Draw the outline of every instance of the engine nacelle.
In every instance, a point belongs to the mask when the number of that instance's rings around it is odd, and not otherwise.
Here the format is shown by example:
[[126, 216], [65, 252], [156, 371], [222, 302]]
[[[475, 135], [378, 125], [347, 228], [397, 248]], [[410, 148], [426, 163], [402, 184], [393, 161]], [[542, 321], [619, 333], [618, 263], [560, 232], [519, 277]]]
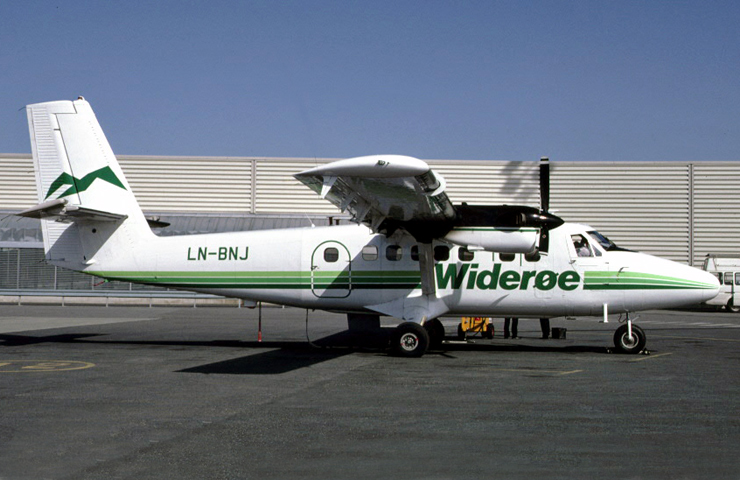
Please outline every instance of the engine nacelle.
[[513, 228], [475, 227], [455, 227], [444, 236], [443, 240], [462, 246], [494, 252], [509, 253], [529, 253], [535, 250], [539, 236], [539, 230], [532, 228], [517, 229]]

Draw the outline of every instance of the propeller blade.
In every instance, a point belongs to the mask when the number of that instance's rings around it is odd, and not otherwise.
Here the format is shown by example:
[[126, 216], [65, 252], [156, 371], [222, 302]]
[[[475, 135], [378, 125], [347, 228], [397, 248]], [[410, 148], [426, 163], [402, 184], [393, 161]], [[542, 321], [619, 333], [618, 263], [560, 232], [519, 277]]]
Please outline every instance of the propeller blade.
[[[550, 190], [550, 166], [548, 157], [541, 157], [540, 162], [539, 177], [540, 185], [541, 215], [545, 216], [548, 215]], [[547, 224], [543, 224], [540, 230], [539, 249], [540, 253], [548, 253], [549, 247], [549, 227]]]
[[541, 157], [539, 175], [540, 187], [541, 209], [543, 213], [548, 212], [549, 208], [550, 184], [550, 166], [548, 157]]

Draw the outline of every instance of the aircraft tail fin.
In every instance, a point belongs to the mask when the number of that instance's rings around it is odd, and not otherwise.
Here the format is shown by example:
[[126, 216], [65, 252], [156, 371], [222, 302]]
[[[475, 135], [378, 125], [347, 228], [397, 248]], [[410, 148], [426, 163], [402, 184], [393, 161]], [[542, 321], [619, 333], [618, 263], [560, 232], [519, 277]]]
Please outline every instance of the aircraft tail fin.
[[112, 244], [125, 244], [138, 237], [153, 235], [89, 103], [81, 97], [77, 100], [41, 103], [27, 106], [27, 110], [39, 205], [18, 214], [41, 219], [46, 257], [50, 263], [76, 270], [84, 270], [111, 251]]

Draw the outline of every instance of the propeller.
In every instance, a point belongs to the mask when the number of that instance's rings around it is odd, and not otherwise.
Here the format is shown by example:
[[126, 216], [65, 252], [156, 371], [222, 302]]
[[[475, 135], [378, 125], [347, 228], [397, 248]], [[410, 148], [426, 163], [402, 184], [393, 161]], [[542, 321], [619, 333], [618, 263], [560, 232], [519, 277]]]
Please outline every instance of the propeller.
[[[549, 213], [550, 179], [550, 165], [548, 157], [541, 157], [540, 161], [539, 170], [540, 196], [541, 201], [540, 214], [541, 222], [539, 244], [539, 252], [547, 254], [549, 249], [549, 232], [551, 228], [555, 228], [562, 224], [562, 220], [554, 216]], [[560, 221], [552, 221], [555, 219]]]
[[541, 157], [540, 161], [539, 176], [540, 188], [541, 206], [541, 210], [543, 213], [548, 212], [549, 208], [550, 179], [550, 166], [548, 157]]

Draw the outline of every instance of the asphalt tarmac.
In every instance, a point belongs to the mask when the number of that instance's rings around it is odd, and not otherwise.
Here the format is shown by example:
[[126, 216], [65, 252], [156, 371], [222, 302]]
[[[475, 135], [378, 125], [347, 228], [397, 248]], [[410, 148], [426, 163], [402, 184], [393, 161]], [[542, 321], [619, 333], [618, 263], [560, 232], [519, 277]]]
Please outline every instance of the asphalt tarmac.
[[[553, 319], [553, 327], [567, 327], [567, 339], [542, 341], [537, 320], [520, 320], [520, 340], [501, 338], [502, 319], [494, 319], [495, 339], [448, 343], [419, 359], [392, 358], [377, 343], [344, 336], [344, 316], [314, 312], [295, 309], [263, 308], [263, 342], [257, 342], [257, 310], [230, 308], [175, 308], [18, 306], [0, 305], [0, 480], [32, 479], [407, 479], [516, 478], [740, 479], [740, 314], [705, 312], [646, 312], [636, 322], [647, 332], [649, 355], [610, 354], [616, 321]], [[459, 319], [443, 319], [449, 336], [454, 336]]]

